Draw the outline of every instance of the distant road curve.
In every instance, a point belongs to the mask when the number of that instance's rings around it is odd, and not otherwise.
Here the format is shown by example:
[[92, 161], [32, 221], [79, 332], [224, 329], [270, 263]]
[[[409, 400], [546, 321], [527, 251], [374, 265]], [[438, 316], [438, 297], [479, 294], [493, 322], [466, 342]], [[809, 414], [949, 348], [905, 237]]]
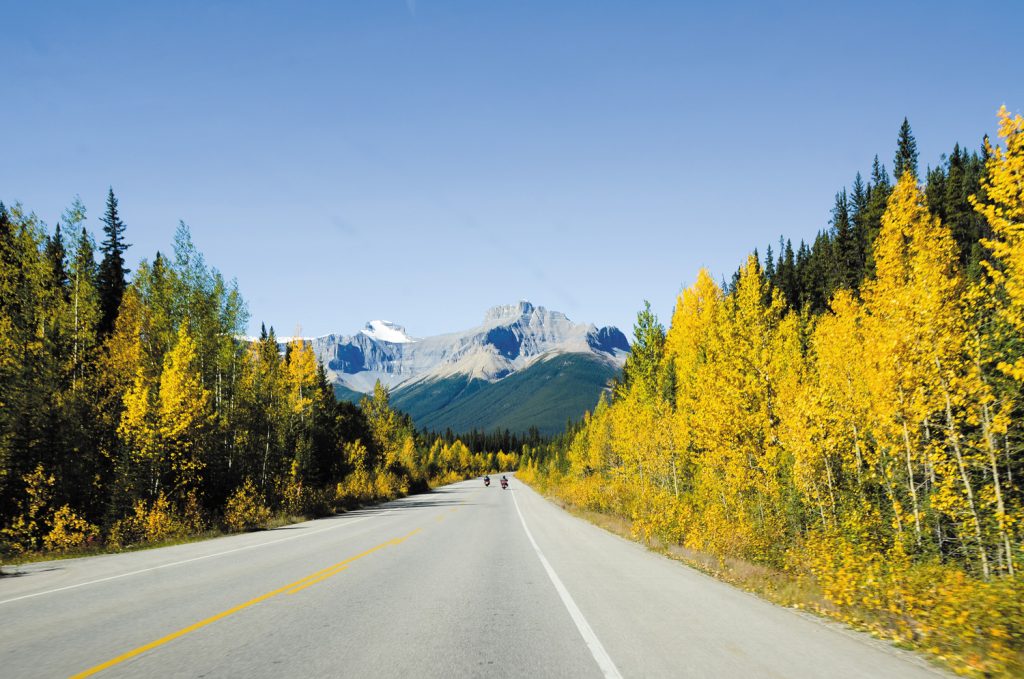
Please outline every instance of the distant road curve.
[[513, 479], [509, 491], [473, 479], [370, 509], [278, 529], [159, 549], [28, 565], [0, 581], [0, 675], [11, 677], [99, 676], [106, 677], [324, 677], [642, 677], [917, 678], [946, 676], [915, 656], [835, 624], [768, 603], [572, 517]]

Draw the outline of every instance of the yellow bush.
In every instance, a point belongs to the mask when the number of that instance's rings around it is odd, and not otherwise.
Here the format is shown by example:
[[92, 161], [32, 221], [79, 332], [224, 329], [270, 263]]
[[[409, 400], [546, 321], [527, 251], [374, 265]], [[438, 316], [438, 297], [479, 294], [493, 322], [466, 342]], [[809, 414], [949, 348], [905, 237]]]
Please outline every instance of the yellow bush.
[[206, 528], [206, 521], [204, 517], [204, 513], [198, 498], [197, 492], [193, 489], [187, 494], [184, 506], [182, 520], [182, 525], [185, 531], [191, 534], [202, 533]]
[[145, 541], [145, 520], [147, 509], [144, 501], [138, 499], [133, 508], [133, 513], [114, 522], [109, 531], [107, 538], [107, 544], [116, 549], [120, 549]]
[[184, 534], [184, 527], [174, 514], [170, 503], [166, 496], [161, 492], [146, 513], [144, 521], [145, 537], [148, 542], [156, 542]]
[[156, 542], [184, 535], [190, 531], [189, 525], [176, 516], [169, 500], [162, 492], [150, 505], [140, 499], [135, 502], [131, 514], [115, 522], [111, 527], [107, 537], [107, 544], [118, 549], [142, 542]]
[[463, 480], [462, 476], [454, 471], [449, 470], [433, 477], [430, 481], [430, 485], [433, 487], [448, 485]]
[[391, 472], [385, 472], [377, 475], [374, 481], [374, 495], [376, 500], [381, 501], [393, 499], [407, 495], [409, 490], [408, 482], [404, 477], [400, 478]]
[[356, 506], [371, 502], [374, 498], [375, 491], [374, 486], [374, 481], [364, 469], [360, 468], [348, 475], [342, 483], [337, 483], [335, 501], [342, 506]]
[[44, 546], [46, 550], [62, 551], [83, 546], [96, 537], [98, 533], [97, 527], [89, 523], [75, 513], [67, 504], [56, 511], [53, 520], [53, 527], [44, 539]]
[[226, 524], [231, 531], [239, 532], [264, 527], [270, 517], [270, 511], [251, 479], [247, 479], [231, 496], [227, 502], [224, 518]]

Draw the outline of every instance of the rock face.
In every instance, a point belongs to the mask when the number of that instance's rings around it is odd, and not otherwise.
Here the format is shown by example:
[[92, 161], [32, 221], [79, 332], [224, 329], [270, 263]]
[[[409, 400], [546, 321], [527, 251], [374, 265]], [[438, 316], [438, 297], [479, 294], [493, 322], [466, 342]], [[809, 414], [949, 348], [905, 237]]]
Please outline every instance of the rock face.
[[494, 383], [540, 360], [560, 354], [588, 354], [616, 368], [620, 368], [630, 350], [627, 338], [616, 328], [573, 323], [562, 313], [522, 301], [516, 304], [497, 306], [487, 311], [481, 325], [465, 331], [418, 339], [410, 337], [401, 326], [385, 321], [371, 321], [362, 332], [349, 336], [332, 335], [311, 339], [312, 347], [334, 383], [359, 392], [370, 392], [377, 380], [389, 387], [401, 389], [423, 380], [440, 379], [458, 374]]

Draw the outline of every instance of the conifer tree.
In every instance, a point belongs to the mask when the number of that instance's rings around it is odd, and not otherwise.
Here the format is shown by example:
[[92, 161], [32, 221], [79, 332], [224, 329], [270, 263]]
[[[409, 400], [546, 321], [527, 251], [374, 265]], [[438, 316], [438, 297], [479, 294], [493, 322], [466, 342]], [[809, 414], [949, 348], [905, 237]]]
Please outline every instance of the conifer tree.
[[833, 245], [833, 254], [828, 293], [829, 298], [837, 289], [856, 289], [859, 281], [859, 247], [850, 217], [850, 206], [845, 189], [836, 194], [835, 204], [832, 211]]
[[859, 171], [855, 177], [850, 196], [850, 219], [852, 224], [853, 236], [856, 248], [856, 284], [858, 288], [865, 275], [867, 257], [871, 244], [869, 240], [869, 230], [867, 221], [869, 193]]
[[894, 160], [894, 170], [895, 180], [899, 181], [905, 172], [911, 172], [916, 178], [918, 167], [918, 154], [916, 141], [913, 135], [907, 118], [905, 116], [898, 135], [897, 148]]
[[105, 213], [103, 219], [105, 237], [101, 245], [102, 258], [98, 275], [98, 287], [100, 295], [102, 314], [100, 325], [100, 334], [107, 335], [112, 333], [126, 286], [126, 277], [130, 270], [125, 267], [124, 253], [129, 246], [124, 240], [125, 225], [118, 213], [118, 202], [111, 188], [108, 193]]
[[54, 235], [46, 238], [45, 255], [50, 264], [52, 284], [55, 290], [59, 290], [62, 294], [66, 294], [68, 290], [69, 279], [66, 266], [66, 251], [59, 221], [55, 227]]
[[650, 303], [645, 301], [643, 310], [638, 313], [634, 329], [634, 340], [617, 389], [623, 394], [637, 386], [648, 399], [660, 392], [660, 371], [664, 354], [665, 334], [664, 328], [651, 310]]

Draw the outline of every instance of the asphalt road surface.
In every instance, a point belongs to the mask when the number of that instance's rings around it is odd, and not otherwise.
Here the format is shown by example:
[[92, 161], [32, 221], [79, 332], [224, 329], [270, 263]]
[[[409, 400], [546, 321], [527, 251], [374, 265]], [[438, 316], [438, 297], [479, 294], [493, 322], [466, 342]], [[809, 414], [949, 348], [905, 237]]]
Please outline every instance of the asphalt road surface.
[[472, 480], [362, 511], [272, 530], [159, 549], [29, 565], [0, 580], [0, 677], [76, 677], [742, 677], [909, 678], [942, 676], [917, 657], [831, 623], [770, 604], [572, 517], [513, 479], [509, 490]]

